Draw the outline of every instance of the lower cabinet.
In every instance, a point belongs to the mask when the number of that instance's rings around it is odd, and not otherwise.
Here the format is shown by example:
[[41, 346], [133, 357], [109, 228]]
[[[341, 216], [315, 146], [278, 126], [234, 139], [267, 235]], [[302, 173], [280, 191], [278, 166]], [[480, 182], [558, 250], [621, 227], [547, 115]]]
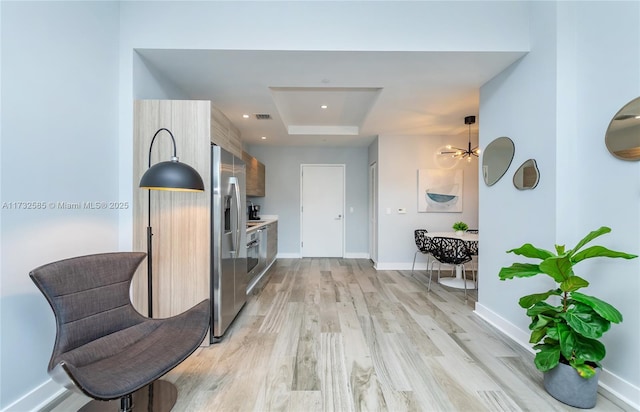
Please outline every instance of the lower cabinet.
[[259, 261], [255, 269], [248, 274], [248, 281], [247, 294], [255, 294], [259, 292], [266, 282], [262, 280], [270, 267], [276, 258], [277, 252], [277, 221], [276, 221], [263, 225], [257, 230], [259, 238]]
[[277, 252], [278, 236], [278, 232], [277, 221], [269, 224], [268, 227], [267, 245], [266, 262], [267, 268], [276, 258]]

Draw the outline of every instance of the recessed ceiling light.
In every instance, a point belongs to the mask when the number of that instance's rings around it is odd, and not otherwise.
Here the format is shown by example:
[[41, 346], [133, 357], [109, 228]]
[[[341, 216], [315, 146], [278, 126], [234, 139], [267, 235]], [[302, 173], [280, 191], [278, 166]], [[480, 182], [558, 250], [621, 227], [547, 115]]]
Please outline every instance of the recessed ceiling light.
[[321, 105], [322, 110], [323, 109], [327, 109], [328, 106], [326, 105]]
[[248, 114], [243, 114], [242, 117], [246, 119], [250, 117]]
[[262, 136], [261, 138], [262, 140], [266, 140], [268, 138], [266, 136]]

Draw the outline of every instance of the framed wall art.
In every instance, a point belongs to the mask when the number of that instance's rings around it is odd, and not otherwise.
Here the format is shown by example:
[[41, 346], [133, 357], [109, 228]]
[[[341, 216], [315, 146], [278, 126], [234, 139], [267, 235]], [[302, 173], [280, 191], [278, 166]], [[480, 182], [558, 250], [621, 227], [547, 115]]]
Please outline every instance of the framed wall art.
[[462, 212], [463, 202], [463, 170], [422, 169], [418, 169], [418, 212]]

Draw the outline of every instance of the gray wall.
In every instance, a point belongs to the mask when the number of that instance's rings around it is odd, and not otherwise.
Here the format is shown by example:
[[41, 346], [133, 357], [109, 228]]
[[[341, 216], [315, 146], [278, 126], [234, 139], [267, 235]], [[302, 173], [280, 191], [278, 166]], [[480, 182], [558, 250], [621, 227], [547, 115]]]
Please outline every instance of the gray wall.
[[[571, 248], [588, 232], [602, 226], [610, 226], [613, 232], [592, 243], [637, 254], [640, 250], [640, 162], [623, 162], [609, 154], [604, 143], [605, 131], [611, 119], [622, 106], [640, 94], [640, 2], [539, 2], [531, 5], [531, 53], [482, 87], [480, 103], [480, 140], [482, 148], [495, 138], [506, 135], [514, 139], [516, 155], [510, 169], [500, 182], [491, 187], [480, 186], [480, 210], [481, 246], [480, 265], [478, 310], [527, 346], [529, 320], [516, 302], [522, 295], [550, 290], [555, 285], [543, 277], [500, 282], [497, 277], [499, 269], [521, 259], [504, 252], [527, 242], [551, 250], [555, 242]], [[615, 305], [624, 314], [624, 323], [613, 326], [603, 339], [608, 348], [601, 381], [635, 404], [640, 406], [640, 305], [637, 295], [640, 288], [640, 260], [595, 259], [581, 263], [575, 269], [577, 274], [591, 283], [584, 293], [598, 297]], [[536, 158], [542, 178], [536, 190], [520, 192], [513, 187], [510, 179], [519, 165], [528, 158]]]
[[367, 183], [368, 169], [368, 154], [367, 147], [345, 147], [337, 148], [262, 146], [255, 145], [247, 147], [247, 152], [254, 156], [266, 166], [266, 196], [262, 198], [250, 198], [254, 203], [262, 206], [261, 213], [265, 215], [278, 215], [278, 249], [279, 256], [300, 256], [300, 164], [346, 164], [345, 208], [345, 252], [347, 256], [354, 255], [362, 256], [368, 254], [368, 227], [367, 223], [368, 209], [368, 187]]
[[[2, 74], [2, 178], [1, 195], [3, 204], [1, 234], [1, 296], [0, 408], [4, 408], [43, 383], [50, 391], [60, 391], [61, 387], [49, 380], [46, 370], [55, 337], [54, 317], [48, 303], [28, 277], [29, 270], [45, 263], [78, 255], [118, 250], [118, 210], [61, 209], [57, 202], [119, 201], [118, 194], [118, 49], [119, 5], [114, 3], [1, 2]], [[21, 206], [10, 206], [14, 202], [43, 202], [47, 209], [27, 209]], [[21, 404], [26, 409], [34, 408], [40, 400], [37, 395], [32, 397], [34, 404]]]

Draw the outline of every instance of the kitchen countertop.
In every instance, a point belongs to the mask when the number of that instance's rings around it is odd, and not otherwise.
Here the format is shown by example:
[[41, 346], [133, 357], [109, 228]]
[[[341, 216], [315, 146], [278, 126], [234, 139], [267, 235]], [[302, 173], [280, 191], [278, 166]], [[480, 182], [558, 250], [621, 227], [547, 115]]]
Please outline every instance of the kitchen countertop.
[[277, 217], [269, 216], [264, 216], [259, 220], [247, 220], [247, 233], [254, 231], [263, 227], [278, 220]]

